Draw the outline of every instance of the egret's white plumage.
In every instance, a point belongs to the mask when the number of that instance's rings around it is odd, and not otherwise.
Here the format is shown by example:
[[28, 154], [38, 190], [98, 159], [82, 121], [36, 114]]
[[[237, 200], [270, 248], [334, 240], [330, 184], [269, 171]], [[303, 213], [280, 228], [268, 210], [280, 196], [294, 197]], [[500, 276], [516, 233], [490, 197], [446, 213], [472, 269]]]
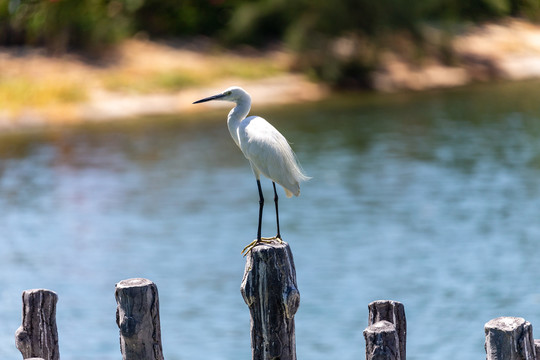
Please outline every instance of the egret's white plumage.
[[[258, 183], [261, 200], [258, 240], [260, 241], [260, 225], [263, 199], [260, 189], [260, 178], [261, 174], [283, 187], [287, 197], [300, 195], [300, 182], [310, 179], [301, 170], [294, 153], [284, 136], [273, 126], [263, 118], [256, 116], [247, 116], [251, 107], [251, 97], [246, 91], [239, 87], [231, 87], [219, 94], [196, 101], [194, 104], [213, 100], [231, 101], [237, 104], [229, 113], [227, 123], [229, 131], [233, 139], [250, 163]], [[277, 220], [278, 224], [278, 238], [279, 236], [279, 220], [277, 208], [277, 194], [275, 194]]]
[[233, 123], [233, 131], [236, 127], [239, 140], [239, 146], [245, 156], [250, 162], [257, 179], [260, 173], [282, 186], [285, 190], [287, 197], [296, 196], [300, 194], [300, 182], [308, 179], [302, 172], [299, 167], [294, 154], [286, 139], [269, 123], [260, 117], [253, 116], [247, 118], [240, 122], [240, 126], [236, 126], [231, 120], [229, 123]]

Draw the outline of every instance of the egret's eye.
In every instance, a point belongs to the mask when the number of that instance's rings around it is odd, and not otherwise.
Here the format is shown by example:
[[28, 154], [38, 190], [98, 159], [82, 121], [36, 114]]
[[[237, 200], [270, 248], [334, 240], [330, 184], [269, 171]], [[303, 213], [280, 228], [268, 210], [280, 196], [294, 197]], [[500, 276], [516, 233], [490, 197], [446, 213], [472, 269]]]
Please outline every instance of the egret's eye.
[[230, 95], [233, 93], [231, 91], [227, 91], [226, 94], [226, 95]]

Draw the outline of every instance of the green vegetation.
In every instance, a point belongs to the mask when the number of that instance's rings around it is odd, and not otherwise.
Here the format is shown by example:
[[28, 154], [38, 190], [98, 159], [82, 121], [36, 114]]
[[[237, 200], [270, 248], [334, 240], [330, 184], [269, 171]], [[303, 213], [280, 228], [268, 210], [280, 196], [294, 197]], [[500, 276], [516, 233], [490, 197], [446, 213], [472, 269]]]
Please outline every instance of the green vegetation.
[[8, 45], [14, 44], [44, 45], [52, 52], [61, 52], [71, 48], [79, 48], [96, 51], [105, 46], [120, 40], [132, 34], [134, 30], [133, 23], [133, 16], [141, 1], [135, 0], [116, 1], [96, 0], [0, 0], [0, 42]]
[[[443, 32], [464, 23], [492, 20], [508, 16], [520, 16], [536, 21], [540, 20], [540, 0], [338, 0], [150, 0], [0, 0], [0, 45], [44, 45], [52, 52], [60, 52], [72, 49], [83, 49], [98, 53], [121, 39], [140, 33], [156, 38], [183, 37], [201, 35], [207, 36], [227, 46], [246, 44], [253, 46], [264, 46], [275, 41], [283, 42], [300, 55], [296, 67], [330, 83], [345, 85], [352, 80], [352, 85], [362, 85], [366, 76], [377, 62], [380, 48], [400, 46], [404, 42], [417, 48], [420, 54], [423, 50], [423, 28], [426, 24]], [[186, 75], [169, 77], [156, 74], [153, 80], [157, 85], [172, 88], [190, 83], [191, 79]], [[127, 80], [111, 78], [111, 87], [120, 86]], [[438, 45], [444, 57], [444, 43]]]
[[114, 91], [126, 91], [138, 93], [145, 93], [177, 91], [190, 86], [210, 84], [217, 79], [230, 78], [259, 79], [285, 72], [284, 66], [272, 58], [260, 58], [255, 59], [243, 57], [225, 56], [220, 57], [208, 55], [208, 65], [199, 68], [187, 67], [179, 67], [166, 70], [131, 69], [111, 71], [105, 73], [98, 77], [106, 89]]
[[414, 34], [422, 23], [429, 22], [441, 23], [488, 20], [508, 16], [521, 16], [536, 20], [540, 19], [540, 2], [536, 0], [384, 0], [377, 1], [365, 0], [253, 0], [14, 0], [0, 0], [0, 44], [44, 44], [59, 50], [75, 47], [88, 48], [106, 45], [139, 32], [144, 32], [154, 37], [177, 37], [199, 35], [211, 36], [226, 42], [235, 43], [264, 44], [270, 40], [285, 40], [293, 42], [297, 46], [303, 46], [315, 37], [335, 37], [350, 32], [372, 36], [376, 36], [388, 31], [407, 30]]
[[125, 91], [137, 93], [148, 93], [164, 91], [172, 91], [181, 89], [187, 86], [200, 84], [200, 81], [195, 76], [183, 71], [161, 71], [141, 73], [129, 71], [123, 72], [116, 72], [103, 76], [103, 84], [106, 89], [113, 91]]
[[31, 104], [37, 107], [44, 107], [52, 105], [76, 103], [85, 100], [88, 96], [86, 89], [82, 88], [78, 83], [70, 80], [50, 79], [46, 79], [39, 81], [30, 78], [22, 77], [15, 78], [0, 78], [0, 109], [20, 110]]
[[[97, 66], [64, 59], [59, 63], [35, 51], [28, 57], [7, 56], [2, 62], [7, 69], [0, 74], [0, 112], [6, 110], [14, 114], [29, 108], [49, 109], [58, 113], [69, 112], [69, 106], [89, 100], [101, 90], [122, 93], [138, 94], [171, 93], [191, 86], [209, 85], [216, 81], [228, 78], [259, 79], [288, 72], [286, 62], [277, 54], [268, 54], [254, 57], [238, 56], [233, 53], [214, 55], [188, 52], [193, 58], [187, 62], [183, 52], [166, 46], [152, 43], [127, 41], [118, 48], [120, 61], [111, 63], [106, 66]], [[158, 61], [160, 66], [150, 65]]]

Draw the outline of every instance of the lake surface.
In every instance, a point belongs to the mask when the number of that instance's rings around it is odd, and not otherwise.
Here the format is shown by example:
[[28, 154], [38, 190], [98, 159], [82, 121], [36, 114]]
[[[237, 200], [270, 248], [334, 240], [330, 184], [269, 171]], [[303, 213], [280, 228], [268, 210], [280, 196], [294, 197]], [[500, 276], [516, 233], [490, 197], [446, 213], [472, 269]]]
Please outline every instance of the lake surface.
[[[408, 359], [485, 359], [483, 324], [497, 316], [520, 316], [540, 327], [540, 82], [484, 86], [431, 93], [391, 95], [345, 95], [327, 102], [252, 111], [271, 120], [291, 142], [311, 180], [303, 185], [301, 197], [280, 200], [282, 235], [292, 245], [302, 303], [295, 318], [298, 359], [364, 359], [363, 329], [367, 326], [367, 304], [373, 300], [388, 299], [404, 302], [408, 324]], [[47, 288], [58, 292], [57, 318], [62, 359], [103, 360], [120, 359], [115, 313], [114, 284], [122, 279], [144, 277], [156, 282], [160, 295], [163, 348], [167, 360], [227, 360], [250, 359], [249, 312], [239, 292], [245, 262], [239, 251], [255, 237], [258, 207], [257, 188], [248, 164], [230, 138], [225, 123], [226, 109], [188, 118], [142, 119], [127, 122], [56, 129], [28, 135], [11, 135], [0, 138], [0, 359], [21, 358], [14, 345], [14, 333], [21, 322], [21, 294], [24, 289]], [[275, 235], [271, 182], [262, 181], [267, 201], [262, 236]]]

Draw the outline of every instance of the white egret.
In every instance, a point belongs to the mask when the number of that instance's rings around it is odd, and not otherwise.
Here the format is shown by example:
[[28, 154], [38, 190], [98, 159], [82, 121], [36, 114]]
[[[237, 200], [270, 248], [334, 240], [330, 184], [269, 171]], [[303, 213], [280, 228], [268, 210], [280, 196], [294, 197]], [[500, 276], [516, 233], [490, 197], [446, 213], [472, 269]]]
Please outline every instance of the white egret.
[[[194, 102], [194, 104], [215, 100], [234, 102], [236, 106], [228, 113], [227, 125], [231, 136], [244, 155], [249, 161], [257, 183], [259, 198], [259, 210], [257, 239], [243, 249], [242, 254], [261, 242], [275, 240], [282, 241], [279, 224], [278, 197], [276, 190], [276, 183], [283, 187], [287, 197], [300, 196], [300, 182], [310, 179], [303, 172], [297, 161], [296, 156], [284, 136], [273, 126], [263, 118], [256, 116], [247, 116], [251, 107], [251, 97], [246, 91], [239, 87], [230, 87], [221, 93]], [[260, 174], [272, 180], [276, 215], [277, 235], [271, 238], [261, 238], [261, 226], [264, 201], [260, 180]]]

